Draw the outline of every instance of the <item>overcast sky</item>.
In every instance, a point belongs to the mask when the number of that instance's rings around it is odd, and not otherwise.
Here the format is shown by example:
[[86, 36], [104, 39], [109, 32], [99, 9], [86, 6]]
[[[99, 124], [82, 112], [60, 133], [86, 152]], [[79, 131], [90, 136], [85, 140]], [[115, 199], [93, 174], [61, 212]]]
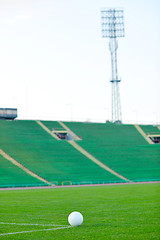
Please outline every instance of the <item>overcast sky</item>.
[[160, 0], [97, 0], [0, 0], [0, 87], [0, 107], [14, 107], [18, 108], [18, 119], [27, 119], [101, 121], [111, 120], [111, 84], [109, 81], [111, 77], [111, 70], [109, 46], [108, 45], [109, 39], [102, 38], [101, 29], [101, 15], [100, 11], [105, 8], [115, 8], [120, 7], [124, 9], [125, 32], [125, 37], [118, 39], [118, 74], [121, 79], [120, 88], [122, 115], [122, 121], [125, 123], [151, 123], [155, 124], [160, 123], [160, 29]]

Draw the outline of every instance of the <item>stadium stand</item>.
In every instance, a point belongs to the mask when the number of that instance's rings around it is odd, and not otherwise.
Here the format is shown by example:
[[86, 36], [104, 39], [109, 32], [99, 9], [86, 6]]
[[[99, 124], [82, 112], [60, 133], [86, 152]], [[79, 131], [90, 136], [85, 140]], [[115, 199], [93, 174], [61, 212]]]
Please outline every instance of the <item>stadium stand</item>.
[[146, 134], [151, 133], [157, 133], [157, 131], [160, 135], [160, 130], [157, 126], [149, 125], [140, 125], [140, 126], [142, 129]]
[[[122, 182], [122, 180], [110, 173], [99, 167], [72, 147], [67, 141], [59, 141], [55, 139], [42, 128], [38, 125], [36, 121], [0, 121], [0, 148], [21, 164], [43, 178], [54, 184], [77, 183], [84, 183], [91, 182], [89, 183], [108, 182]], [[53, 127], [55, 127], [55, 122], [53, 122]], [[36, 178], [35, 185], [37, 182]]]
[[0, 155], [0, 187], [13, 187], [17, 186], [18, 187], [25, 186], [29, 187], [28, 186], [40, 185], [43, 183], [37, 179], [36, 179], [29, 175], [25, 172], [11, 163], [12, 162], [6, 161], [6, 159]]
[[142, 125], [141, 128], [145, 133], [147, 136], [152, 142], [152, 143], [156, 143], [160, 144], [160, 128], [156, 126], [146, 125]]
[[133, 125], [120, 125], [112, 124], [90, 123], [82, 123], [68, 122], [67, 125], [70, 128], [77, 134], [83, 136], [83, 141], [79, 142], [80, 145], [96, 157], [101, 161], [106, 164], [114, 170], [133, 181], [143, 181], [160, 180], [160, 145], [151, 145], [144, 139]]
[[[35, 121], [15, 120], [17, 121], [0, 121], [0, 148], [9, 155], [21, 164], [42, 178], [56, 185], [67, 184], [104, 183], [119, 182], [126, 182], [124, 180], [115, 175], [96, 164], [90, 159], [67, 141], [56, 139], [43, 128]], [[65, 125], [74, 132], [77, 136], [81, 136], [82, 140], [73, 141], [90, 154], [99, 160], [99, 161], [123, 176], [132, 181], [153, 181], [160, 180], [160, 144], [154, 144], [150, 145], [141, 135], [133, 125], [119, 125], [108, 123], [91, 123], [69, 122], [65, 122]], [[1, 166], [0, 175], [0, 186], [8, 185], [13, 186], [40, 185], [47, 185], [35, 177], [31, 176], [17, 166], [15, 166], [6, 159], [0, 155], [0, 162]], [[57, 128], [62, 128], [63, 124], [53, 121], [41, 121], [44, 126], [50, 131]]]

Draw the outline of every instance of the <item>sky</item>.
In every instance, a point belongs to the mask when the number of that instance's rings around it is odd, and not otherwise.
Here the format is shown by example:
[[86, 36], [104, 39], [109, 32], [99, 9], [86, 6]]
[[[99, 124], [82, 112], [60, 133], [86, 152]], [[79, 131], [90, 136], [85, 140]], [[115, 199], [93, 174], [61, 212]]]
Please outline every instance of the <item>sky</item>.
[[160, 124], [160, 29], [159, 25], [160, 21], [160, 0], [86, 0], [0, 0], [0, 107], [5, 108], [18, 108], [18, 119], [62, 120], [63, 121], [89, 121], [100, 122], [111, 121], [112, 116], [111, 85], [110, 81], [111, 77], [111, 64], [108, 38], [102, 38], [101, 25], [101, 10], [109, 8], [122, 8], [124, 11], [125, 37], [118, 39], [118, 74], [121, 79], [120, 88], [120, 94], [123, 123]]

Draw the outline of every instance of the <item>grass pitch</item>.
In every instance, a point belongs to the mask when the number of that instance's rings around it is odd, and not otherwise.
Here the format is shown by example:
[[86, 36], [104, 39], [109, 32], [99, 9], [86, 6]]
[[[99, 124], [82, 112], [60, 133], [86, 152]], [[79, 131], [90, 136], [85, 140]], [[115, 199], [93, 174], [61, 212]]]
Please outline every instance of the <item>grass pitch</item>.
[[[159, 199], [160, 195], [160, 184], [156, 184], [122, 185], [108, 186], [86, 187], [67, 188], [47, 189], [26, 190], [0, 191], [0, 239], [17, 239], [35, 240], [44, 239], [68, 240], [89, 239], [102, 240], [106, 239], [131, 240], [135, 239], [138, 240], [160, 239], [160, 216], [159, 212], [160, 208], [160, 203]], [[84, 223], [79, 227], [75, 227], [63, 228], [63, 226], [55, 226], [60, 225], [69, 226], [67, 219], [69, 214], [73, 211], [78, 211], [82, 213], [84, 218]], [[1, 235], [5, 233], [14, 233], [18, 232], [20, 233], [9, 235]]]

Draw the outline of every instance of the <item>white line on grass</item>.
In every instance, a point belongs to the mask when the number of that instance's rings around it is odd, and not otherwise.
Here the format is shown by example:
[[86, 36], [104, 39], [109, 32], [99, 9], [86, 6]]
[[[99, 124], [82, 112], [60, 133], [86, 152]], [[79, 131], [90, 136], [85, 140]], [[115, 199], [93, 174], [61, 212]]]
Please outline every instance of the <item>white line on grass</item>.
[[26, 231], [18, 232], [4, 233], [0, 234], [0, 236], [9, 235], [18, 234], [25, 233], [29, 233], [43, 231], [51, 231], [55, 230], [62, 229], [70, 228], [72, 226], [65, 226], [67, 227], [62, 227], [47, 229], [36, 230]]
[[37, 224], [23, 223], [10, 223], [0, 222], [0, 224], [2, 224], [6, 225], [4, 224], [9, 225], [7, 224], [14, 225], [21, 225], [28, 226], [26, 225], [35, 226], [60, 226], [58, 227], [62, 226], [66, 227], [66, 225], [62, 225], [52, 224]]

